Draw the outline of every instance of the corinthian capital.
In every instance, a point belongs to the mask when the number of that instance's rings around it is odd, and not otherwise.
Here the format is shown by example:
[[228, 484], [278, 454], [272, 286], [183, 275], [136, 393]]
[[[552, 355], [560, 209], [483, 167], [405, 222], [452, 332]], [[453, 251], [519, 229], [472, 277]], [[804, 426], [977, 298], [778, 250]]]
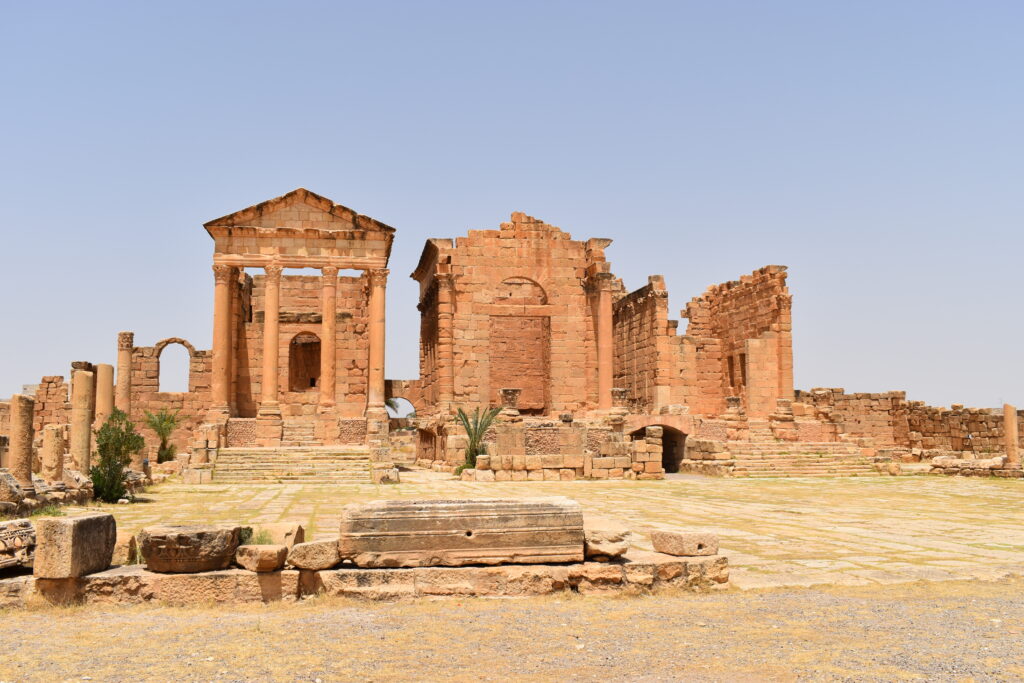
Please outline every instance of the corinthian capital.
[[368, 269], [367, 271], [370, 285], [376, 287], [386, 285], [388, 274], [389, 276], [389, 269]]
[[266, 280], [271, 283], [276, 283], [280, 281], [281, 274], [283, 269], [282, 266], [275, 264], [271, 264], [264, 267]]
[[236, 269], [232, 266], [221, 264], [213, 264], [213, 270], [215, 277], [215, 283], [220, 284], [229, 283], [234, 276], [235, 275]]
[[134, 345], [134, 332], [118, 332], [118, 350], [132, 350]]
[[332, 279], [337, 278], [339, 272], [339, 268], [335, 266], [325, 266], [321, 268], [322, 277], [326, 279]]

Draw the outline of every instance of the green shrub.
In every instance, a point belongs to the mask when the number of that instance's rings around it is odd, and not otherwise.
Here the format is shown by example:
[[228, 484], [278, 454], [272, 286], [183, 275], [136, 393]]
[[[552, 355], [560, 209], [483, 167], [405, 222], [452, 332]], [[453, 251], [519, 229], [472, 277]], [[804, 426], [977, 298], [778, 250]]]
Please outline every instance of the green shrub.
[[115, 409], [112, 414], [96, 433], [96, 464], [90, 470], [94, 496], [103, 502], [114, 503], [126, 496], [125, 477], [126, 470], [131, 461], [131, 456], [144, 448], [144, 438], [135, 431], [134, 425], [123, 411]]
[[[486, 448], [483, 439], [490, 426], [501, 410], [500, 406], [483, 410], [478, 406], [471, 417], [460, 407], [457, 412], [457, 417], [465, 430], [468, 438], [467, 448], [465, 452], [466, 458], [465, 465], [462, 469], [475, 469], [477, 456], [486, 452]], [[459, 469], [457, 473], [462, 473]]]
[[163, 463], [173, 460], [177, 449], [174, 444], [169, 443], [170, 437], [179, 422], [178, 416], [180, 411], [172, 412], [163, 407], [155, 414], [145, 410], [145, 420], [148, 427], [155, 432], [160, 441], [157, 453], [157, 463]]
[[30, 512], [28, 516], [31, 517], [39, 517], [44, 516], [48, 517], [55, 516], [64, 516], [65, 514], [64, 510], [57, 504], [47, 504]]

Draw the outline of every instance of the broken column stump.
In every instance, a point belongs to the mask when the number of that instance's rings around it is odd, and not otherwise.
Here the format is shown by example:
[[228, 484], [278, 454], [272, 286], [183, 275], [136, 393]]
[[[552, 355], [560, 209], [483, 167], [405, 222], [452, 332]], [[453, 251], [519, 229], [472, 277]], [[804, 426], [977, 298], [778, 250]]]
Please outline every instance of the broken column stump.
[[358, 567], [409, 567], [578, 562], [584, 560], [584, 540], [582, 512], [578, 503], [565, 497], [515, 500], [462, 500], [380, 501], [346, 506], [342, 514], [339, 542], [340, 557], [352, 560]]

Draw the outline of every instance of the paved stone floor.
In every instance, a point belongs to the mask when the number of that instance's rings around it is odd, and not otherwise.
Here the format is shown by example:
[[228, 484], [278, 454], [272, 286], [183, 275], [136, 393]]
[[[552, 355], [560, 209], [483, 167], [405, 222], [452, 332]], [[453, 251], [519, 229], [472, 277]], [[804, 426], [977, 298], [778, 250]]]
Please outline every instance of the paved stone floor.
[[686, 528], [713, 530], [721, 536], [722, 553], [731, 559], [733, 585], [743, 588], [826, 584], [865, 585], [923, 580], [994, 579], [1024, 573], [1024, 482], [1009, 480], [926, 476], [816, 479], [724, 479], [683, 476], [660, 482], [563, 482], [493, 483], [460, 482], [434, 472], [403, 472], [403, 483], [395, 486], [283, 484], [213, 485], [191, 486], [168, 482], [151, 489], [140, 503], [129, 506], [106, 506], [118, 519], [119, 528], [134, 531], [148, 524], [220, 521], [254, 524], [291, 520], [306, 525], [308, 539], [334, 536], [341, 509], [346, 503], [384, 498], [466, 498], [564, 495], [579, 501], [589, 515], [620, 519], [639, 534], [634, 545], [650, 549], [648, 534], [655, 529]]

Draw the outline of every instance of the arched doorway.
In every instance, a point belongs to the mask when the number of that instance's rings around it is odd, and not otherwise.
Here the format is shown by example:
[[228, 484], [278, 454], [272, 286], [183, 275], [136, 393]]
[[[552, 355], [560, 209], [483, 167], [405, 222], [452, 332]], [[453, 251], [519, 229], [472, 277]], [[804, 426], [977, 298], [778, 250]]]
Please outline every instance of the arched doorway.
[[[663, 433], [662, 440], [662, 467], [666, 473], [678, 473], [685, 454], [685, 442], [688, 435], [677, 429], [664, 425], [649, 425], [661, 427]], [[631, 437], [641, 437], [645, 434], [646, 426], [631, 433]]]
[[296, 334], [289, 346], [289, 389], [293, 392], [315, 391], [319, 386], [321, 355], [321, 343], [319, 337], [315, 334], [307, 332]]

